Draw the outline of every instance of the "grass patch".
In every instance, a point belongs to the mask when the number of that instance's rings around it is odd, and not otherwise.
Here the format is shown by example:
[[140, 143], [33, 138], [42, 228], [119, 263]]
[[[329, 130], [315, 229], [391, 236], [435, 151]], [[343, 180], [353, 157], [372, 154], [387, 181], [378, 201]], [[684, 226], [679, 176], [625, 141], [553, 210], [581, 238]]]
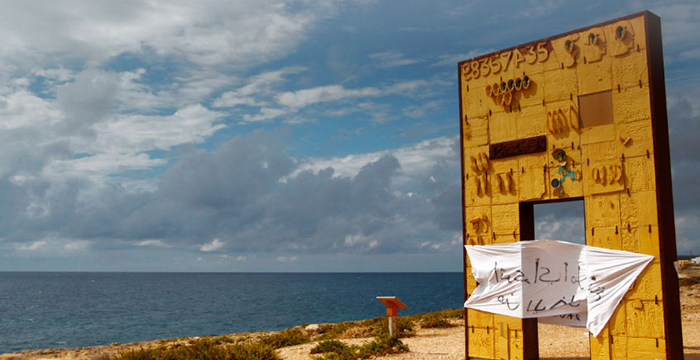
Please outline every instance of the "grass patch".
[[447, 318], [443, 317], [436, 314], [432, 314], [422, 318], [420, 323], [421, 327], [426, 328], [445, 328], [452, 327], [451, 323], [449, 322]]
[[[343, 338], [359, 338], [374, 337], [388, 335], [388, 319], [385, 317], [376, 317], [376, 318], [365, 320], [344, 322], [336, 324], [327, 324], [321, 327], [319, 339], [323, 340], [327, 340]], [[414, 327], [415, 323], [414, 319], [410, 317], [397, 317], [396, 326], [398, 336], [402, 338], [412, 336], [415, 331]]]
[[[343, 322], [335, 324], [327, 324], [321, 325], [318, 339], [322, 340], [326, 340], [348, 338], [363, 338], [380, 336], [388, 333], [388, 321], [386, 317], [377, 317], [375, 318], [366, 320]], [[415, 332], [415, 325], [418, 324], [425, 328], [438, 328], [451, 326], [449, 320], [454, 319], [464, 319], [464, 309], [451, 309], [428, 313], [416, 314], [408, 316], [401, 316], [397, 317], [397, 331], [399, 338], [411, 337]]]
[[219, 335], [221, 336], [216, 336], [209, 338], [211, 341], [218, 345], [239, 343], [243, 341], [242, 338], [236, 338], [226, 335]]
[[397, 338], [382, 335], [375, 338], [372, 342], [361, 345], [347, 345], [337, 340], [329, 340], [321, 342], [311, 350], [311, 354], [316, 354], [323, 353], [322, 359], [327, 360], [346, 360], [367, 359], [373, 356], [381, 356], [406, 352], [408, 351], [408, 347]]
[[679, 286], [691, 286], [700, 283], [697, 278], [679, 278]]
[[276, 334], [272, 335], [253, 342], [245, 343], [231, 343], [236, 341], [228, 337], [205, 338], [194, 341], [188, 344], [181, 344], [170, 346], [162, 346], [151, 349], [145, 349], [131, 350], [121, 353], [115, 357], [115, 360], [281, 360], [275, 349], [310, 341], [307, 335], [300, 336], [301, 332], [293, 331], [299, 329], [289, 329]]
[[[414, 327], [415, 323], [413, 319], [409, 317], [396, 317], [396, 333], [397, 337], [401, 338], [408, 337], [414, 335], [415, 331]], [[383, 321], [378, 324], [378, 330], [376, 336], [382, 337], [383, 336], [389, 336], [388, 319], [383, 317]]]
[[345, 352], [349, 350], [349, 346], [342, 342], [338, 340], [326, 340], [319, 343], [313, 348], [312, 348], [310, 352], [311, 354], [328, 353], [336, 353], [336, 354]]
[[305, 332], [298, 328], [290, 328], [292, 329], [287, 329], [280, 332], [260, 339], [259, 342], [263, 344], [268, 345], [275, 349], [301, 344], [308, 343], [310, 340], [310, 338]]

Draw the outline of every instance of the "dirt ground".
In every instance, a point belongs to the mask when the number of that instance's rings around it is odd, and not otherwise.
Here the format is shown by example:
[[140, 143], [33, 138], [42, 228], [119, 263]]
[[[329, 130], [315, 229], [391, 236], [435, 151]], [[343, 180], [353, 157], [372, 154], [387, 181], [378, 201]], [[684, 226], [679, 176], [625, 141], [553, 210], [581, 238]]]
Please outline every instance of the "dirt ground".
[[[464, 329], [462, 321], [455, 321], [455, 327], [444, 329], [418, 329], [415, 335], [401, 340], [411, 348], [409, 353], [387, 356], [387, 360], [421, 360], [425, 359], [448, 360], [464, 360]], [[540, 348], [540, 358], [561, 360], [590, 358], [588, 335], [584, 329], [552, 325], [540, 325], [539, 330]], [[0, 360], [28, 360], [49, 359], [72, 360], [106, 360], [111, 356], [128, 349], [155, 346], [166, 341], [159, 340], [149, 342], [69, 349], [54, 349], [31, 351], [0, 355]], [[688, 286], [682, 286], [680, 294], [682, 318], [684, 351], [686, 360], [700, 360], [700, 283]], [[280, 356], [286, 360], [310, 360], [309, 351], [314, 343], [280, 349]], [[682, 272], [681, 277], [700, 280], [700, 266]], [[371, 340], [369, 339], [352, 339], [348, 343], [356, 343]], [[244, 336], [260, 336], [268, 333], [251, 333]]]

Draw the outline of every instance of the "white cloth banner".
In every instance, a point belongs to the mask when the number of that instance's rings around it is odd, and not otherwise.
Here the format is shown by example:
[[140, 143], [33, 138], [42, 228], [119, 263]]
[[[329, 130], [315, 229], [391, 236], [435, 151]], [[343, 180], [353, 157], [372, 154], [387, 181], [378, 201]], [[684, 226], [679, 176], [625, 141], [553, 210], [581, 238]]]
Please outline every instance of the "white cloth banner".
[[630, 287], [645, 267], [653, 260], [653, 256], [588, 246], [552, 240], [539, 240], [489, 245], [465, 245], [472, 267], [472, 272], [478, 285], [464, 305], [468, 308], [521, 318], [541, 318], [539, 321], [574, 326], [585, 326], [595, 337], [599, 334]]

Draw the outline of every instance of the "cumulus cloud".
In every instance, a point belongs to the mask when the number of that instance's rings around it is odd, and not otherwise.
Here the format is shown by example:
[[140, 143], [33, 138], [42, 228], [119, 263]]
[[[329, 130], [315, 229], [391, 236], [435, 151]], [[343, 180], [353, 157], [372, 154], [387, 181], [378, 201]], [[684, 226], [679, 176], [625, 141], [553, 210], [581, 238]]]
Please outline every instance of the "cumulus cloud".
[[47, 244], [46, 241], [40, 240], [39, 241], [35, 241], [31, 243], [18, 245], [17, 249], [24, 251], [33, 251], [43, 247]]
[[4, 95], [0, 95], [0, 116], [3, 120], [0, 124], [0, 129], [7, 130], [36, 127], [41, 126], [52, 126], [63, 120], [65, 116], [59, 109], [57, 105], [45, 99], [39, 97], [25, 88], [19, 88], [12, 92]]
[[246, 65], [250, 60], [261, 61], [282, 55], [291, 49], [303, 38], [305, 28], [315, 20], [315, 14], [323, 13], [307, 11], [296, 11], [278, 1], [247, 1], [225, 2], [213, 0], [197, 1], [187, 1], [175, 3], [167, 1], [153, 1], [146, 4], [135, 0], [115, 5], [108, 1], [94, 1], [76, 6], [72, 1], [59, 0], [27, 3], [13, 3], [13, 11], [3, 11], [0, 17], [0, 34], [5, 40], [1, 55], [30, 60], [29, 64], [49, 58], [49, 54], [65, 52], [66, 56], [82, 56], [94, 61], [100, 61], [125, 52], [138, 52], [145, 48], [152, 48], [157, 54], [183, 56], [193, 62], [205, 65], [221, 64]]
[[[342, 247], [356, 253], [412, 253], [426, 250], [419, 245], [432, 236], [430, 251], [442, 251], [441, 243], [449, 244], [458, 232], [459, 213], [447, 214], [451, 221], [437, 218], [435, 209], [450, 197], [453, 186], [440, 168], [441, 157], [430, 158], [437, 153], [425, 152], [423, 161], [434, 166], [415, 168], [414, 156], [419, 156], [415, 149], [365, 157], [353, 173], [346, 169], [338, 176], [331, 165], [313, 172], [311, 167], [298, 171], [300, 166], [313, 160], [300, 161], [285, 154], [285, 132], [258, 132], [251, 136], [234, 138], [212, 153], [200, 150], [189, 153], [167, 170], [153, 191], [134, 192], [119, 186], [97, 186], [70, 180], [59, 187], [55, 184], [19, 178], [13, 183], [5, 183], [6, 194], [25, 194], [33, 192], [37, 202], [45, 206], [39, 217], [21, 213], [12, 214], [13, 224], [32, 221], [32, 229], [21, 226], [5, 234], [29, 249], [34, 245], [21, 239], [40, 238], [49, 234], [84, 241], [97, 249], [109, 243], [131, 244], [142, 247], [171, 247], [175, 249], [187, 249], [194, 246], [202, 252], [233, 252], [240, 256], [264, 252], [283, 252], [291, 255], [335, 252]], [[12, 208], [31, 208], [30, 197], [23, 195], [5, 203]], [[405, 172], [416, 175], [426, 181], [399, 181]], [[396, 187], [411, 187], [416, 194], [410, 197]], [[428, 149], [436, 144], [425, 144], [418, 147]], [[459, 196], [451, 198], [458, 208]], [[9, 216], [0, 225], [9, 226]]]
[[282, 105], [293, 108], [302, 108], [314, 104], [322, 102], [338, 101], [343, 99], [378, 96], [382, 93], [379, 89], [371, 87], [358, 89], [347, 89], [340, 85], [330, 85], [328, 86], [323, 86], [291, 92], [286, 92], [276, 96], [277, 102]]
[[225, 246], [225, 243], [219, 240], [220, 239], [215, 239], [210, 243], [204, 244], [200, 247], [200, 251], [205, 252], [211, 252], [219, 250]]
[[196, 104], [179, 109], [169, 115], [116, 115], [107, 123], [101, 124], [94, 127], [97, 138], [94, 144], [95, 148], [86, 147], [85, 151], [107, 150], [116, 151], [122, 151], [134, 153], [156, 149], [167, 150], [174, 146], [190, 143], [198, 143], [204, 141], [207, 137], [226, 126], [217, 122], [222, 118], [224, 114], [210, 110], [200, 104]]
[[81, 73], [76, 77], [74, 81], [57, 87], [57, 96], [58, 104], [67, 116], [67, 120], [63, 124], [73, 130], [77, 127], [88, 127], [92, 124], [104, 120], [107, 115], [111, 113], [112, 108], [116, 105], [115, 96], [119, 88], [119, 74], [94, 70], [90, 70]]
[[[367, 99], [392, 96], [399, 96], [413, 98], [418, 96], [423, 97], [428, 97], [435, 93], [434, 87], [442, 87], [446, 84], [442, 81], [411, 80], [398, 82], [393, 84], [379, 87], [348, 88], [340, 84], [320, 86], [298, 90], [279, 92], [269, 99], [278, 106], [259, 100], [270, 94], [271, 90], [257, 92], [258, 83], [270, 85], [279, 81], [266, 82], [279, 76], [280, 72], [274, 72], [274, 76], [263, 73], [265, 80], [255, 79], [249, 84], [254, 89], [242, 91], [247, 87], [234, 91], [222, 94], [213, 104], [218, 107], [233, 107], [242, 105], [259, 107], [258, 113], [248, 113], [243, 115], [243, 120], [247, 122], [267, 121], [285, 116], [294, 115], [294, 118], [287, 120], [288, 124], [302, 124], [315, 121], [295, 114], [302, 113], [307, 108], [326, 105], [325, 114], [331, 116], [343, 116], [354, 113], [361, 112], [367, 115], [367, 119], [375, 123], [384, 123], [397, 117], [391, 113], [393, 109], [392, 104], [367, 101]], [[251, 96], [243, 94], [250, 91], [256, 92], [260, 97], [256, 100]]]
[[344, 157], [322, 158], [317, 158], [312, 161], [303, 163], [293, 172], [292, 176], [308, 170], [315, 172], [328, 168], [333, 168], [335, 177], [346, 176], [356, 176], [367, 163], [374, 162], [385, 156], [390, 155], [396, 157], [402, 165], [402, 170], [395, 179], [402, 184], [427, 176], [437, 166], [442, 166], [451, 173], [444, 178], [453, 180], [459, 177], [457, 173], [459, 166], [458, 137], [441, 137], [420, 142], [414, 145], [403, 147], [398, 149], [369, 153], [348, 155]]

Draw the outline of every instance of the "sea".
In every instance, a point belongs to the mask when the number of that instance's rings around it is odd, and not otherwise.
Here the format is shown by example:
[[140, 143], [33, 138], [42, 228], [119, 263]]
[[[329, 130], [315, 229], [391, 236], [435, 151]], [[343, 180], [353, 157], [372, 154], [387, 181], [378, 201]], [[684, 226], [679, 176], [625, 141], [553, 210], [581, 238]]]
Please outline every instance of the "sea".
[[193, 336], [216, 335], [242, 332], [279, 330], [304, 324], [329, 323], [372, 318], [386, 315], [385, 306], [376, 300], [376, 296], [396, 296], [409, 307], [399, 311], [399, 316], [463, 307], [463, 288], [462, 273], [111, 273], [63, 272], [0, 272], [0, 354], [18, 350], [93, 346]]

